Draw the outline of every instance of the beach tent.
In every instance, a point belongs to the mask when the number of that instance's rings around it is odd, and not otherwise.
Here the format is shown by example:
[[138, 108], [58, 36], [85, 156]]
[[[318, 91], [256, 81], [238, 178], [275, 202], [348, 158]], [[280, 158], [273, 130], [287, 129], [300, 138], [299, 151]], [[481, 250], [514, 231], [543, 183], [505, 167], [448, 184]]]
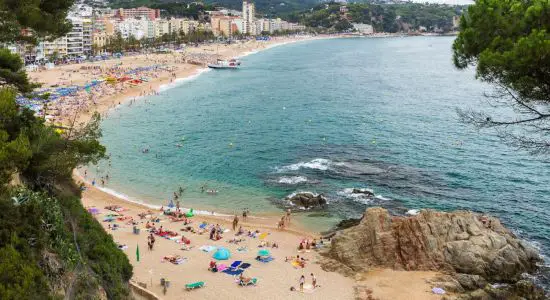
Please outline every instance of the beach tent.
[[184, 215], [187, 217], [193, 217], [194, 215], [193, 208], [192, 208]]
[[258, 256], [269, 256], [270, 254], [269, 250], [265, 249], [262, 249], [258, 251]]
[[217, 260], [226, 260], [230, 258], [230, 253], [228, 249], [224, 247], [221, 247], [217, 249], [217, 250], [213, 255], [212, 257]]

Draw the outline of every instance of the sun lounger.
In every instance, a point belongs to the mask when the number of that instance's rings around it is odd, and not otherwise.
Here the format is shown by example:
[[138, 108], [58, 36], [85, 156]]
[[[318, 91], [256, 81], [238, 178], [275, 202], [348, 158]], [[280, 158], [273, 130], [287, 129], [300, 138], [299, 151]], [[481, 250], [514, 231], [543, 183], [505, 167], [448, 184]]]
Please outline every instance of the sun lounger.
[[237, 276], [235, 275], [239, 275], [245, 270], [240, 269], [236, 270], [227, 269], [222, 272], [229, 275]]
[[251, 280], [245, 283], [244, 281], [239, 281], [239, 285], [244, 286], [252, 285], [256, 285], [257, 281], [258, 281], [257, 278], [252, 278]]
[[234, 261], [230, 266], [231, 269], [237, 269], [237, 267], [243, 262], [241, 261]]
[[246, 269], [250, 267], [252, 265], [248, 263], [242, 263], [239, 267], [239, 269], [245, 270]]
[[187, 284], [185, 286], [186, 290], [192, 290], [197, 288], [201, 288], [205, 286], [205, 282], [200, 281], [198, 282]]

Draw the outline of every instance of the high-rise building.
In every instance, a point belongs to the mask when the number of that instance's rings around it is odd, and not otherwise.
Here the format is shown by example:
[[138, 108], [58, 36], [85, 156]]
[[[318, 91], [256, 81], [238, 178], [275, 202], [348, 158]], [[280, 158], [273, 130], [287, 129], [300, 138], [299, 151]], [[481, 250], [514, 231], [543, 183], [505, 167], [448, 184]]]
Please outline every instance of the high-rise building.
[[255, 4], [249, 0], [243, 0], [243, 11], [242, 15], [243, 21], [243, 33], [253, 35], [257, 34], [255, 28]]

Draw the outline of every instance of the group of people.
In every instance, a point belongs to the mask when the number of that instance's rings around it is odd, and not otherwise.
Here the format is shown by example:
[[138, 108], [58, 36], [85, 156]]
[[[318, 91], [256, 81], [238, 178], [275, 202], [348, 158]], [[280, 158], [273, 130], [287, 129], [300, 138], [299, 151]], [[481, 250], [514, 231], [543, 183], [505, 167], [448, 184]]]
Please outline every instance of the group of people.
[[288, 209], [285, 215], [283, 215], [278, 223], [278, 229], [283, 229], [288, 226], [290, 225], [291, 215], [291, 209]]
[[223, 229], [222, 228], [219, 224], [217, 224], [211, 228], [210, 231], [209, 239], [214, 241], [221, 240], [222, 238]]

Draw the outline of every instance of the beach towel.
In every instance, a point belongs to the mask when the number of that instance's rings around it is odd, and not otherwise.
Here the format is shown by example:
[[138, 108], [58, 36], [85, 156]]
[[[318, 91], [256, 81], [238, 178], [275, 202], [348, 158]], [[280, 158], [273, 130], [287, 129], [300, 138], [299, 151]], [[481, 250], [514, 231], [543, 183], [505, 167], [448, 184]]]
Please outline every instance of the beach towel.
[[207, 223], [203, 223], [199, 225], [200, 230], [201, 229], [205, 229], [208, 225]]
[[270, 256], [268, 257], [261, 257], [256, 259], [261, 262], [266, 263], [273, 261], [274, 259], [274, 258]]
[[229, 268], [224, 264], [221, 264], [217, 266], [217, 268], [218, 272], [222, 272], [227, 269]]
[[263, 238], [267, 237], [268, 233], [263, 233], [259, 235], [259, 239], [265, 239]]
[[239, 269], [245, 270], [246, 269], [250, 267], [252, 265], [248, 263], [242, 263], [239, 267]]
[[245, 247], [239, 247], [237, 250], [237, 252], [241, 253], [245, 253], [249, 250]]
[[205, 286], [205, 282], [200, 281], [198, 282], [187, 284], [185, 286], [186, 290], [190, 290], [198, 288], [201, 288]]
[[203, 245], [205, 246], [201, 246], [199, 249], [205, 252], [210, 252], [216, 249], [216, 247], [208, 245]]
[[239, 275], [243, 272], [245, 271], [241, 269], [235, 270], [227, 269], [221, 272], [223, 272], [223, 273], [234, 276]]

